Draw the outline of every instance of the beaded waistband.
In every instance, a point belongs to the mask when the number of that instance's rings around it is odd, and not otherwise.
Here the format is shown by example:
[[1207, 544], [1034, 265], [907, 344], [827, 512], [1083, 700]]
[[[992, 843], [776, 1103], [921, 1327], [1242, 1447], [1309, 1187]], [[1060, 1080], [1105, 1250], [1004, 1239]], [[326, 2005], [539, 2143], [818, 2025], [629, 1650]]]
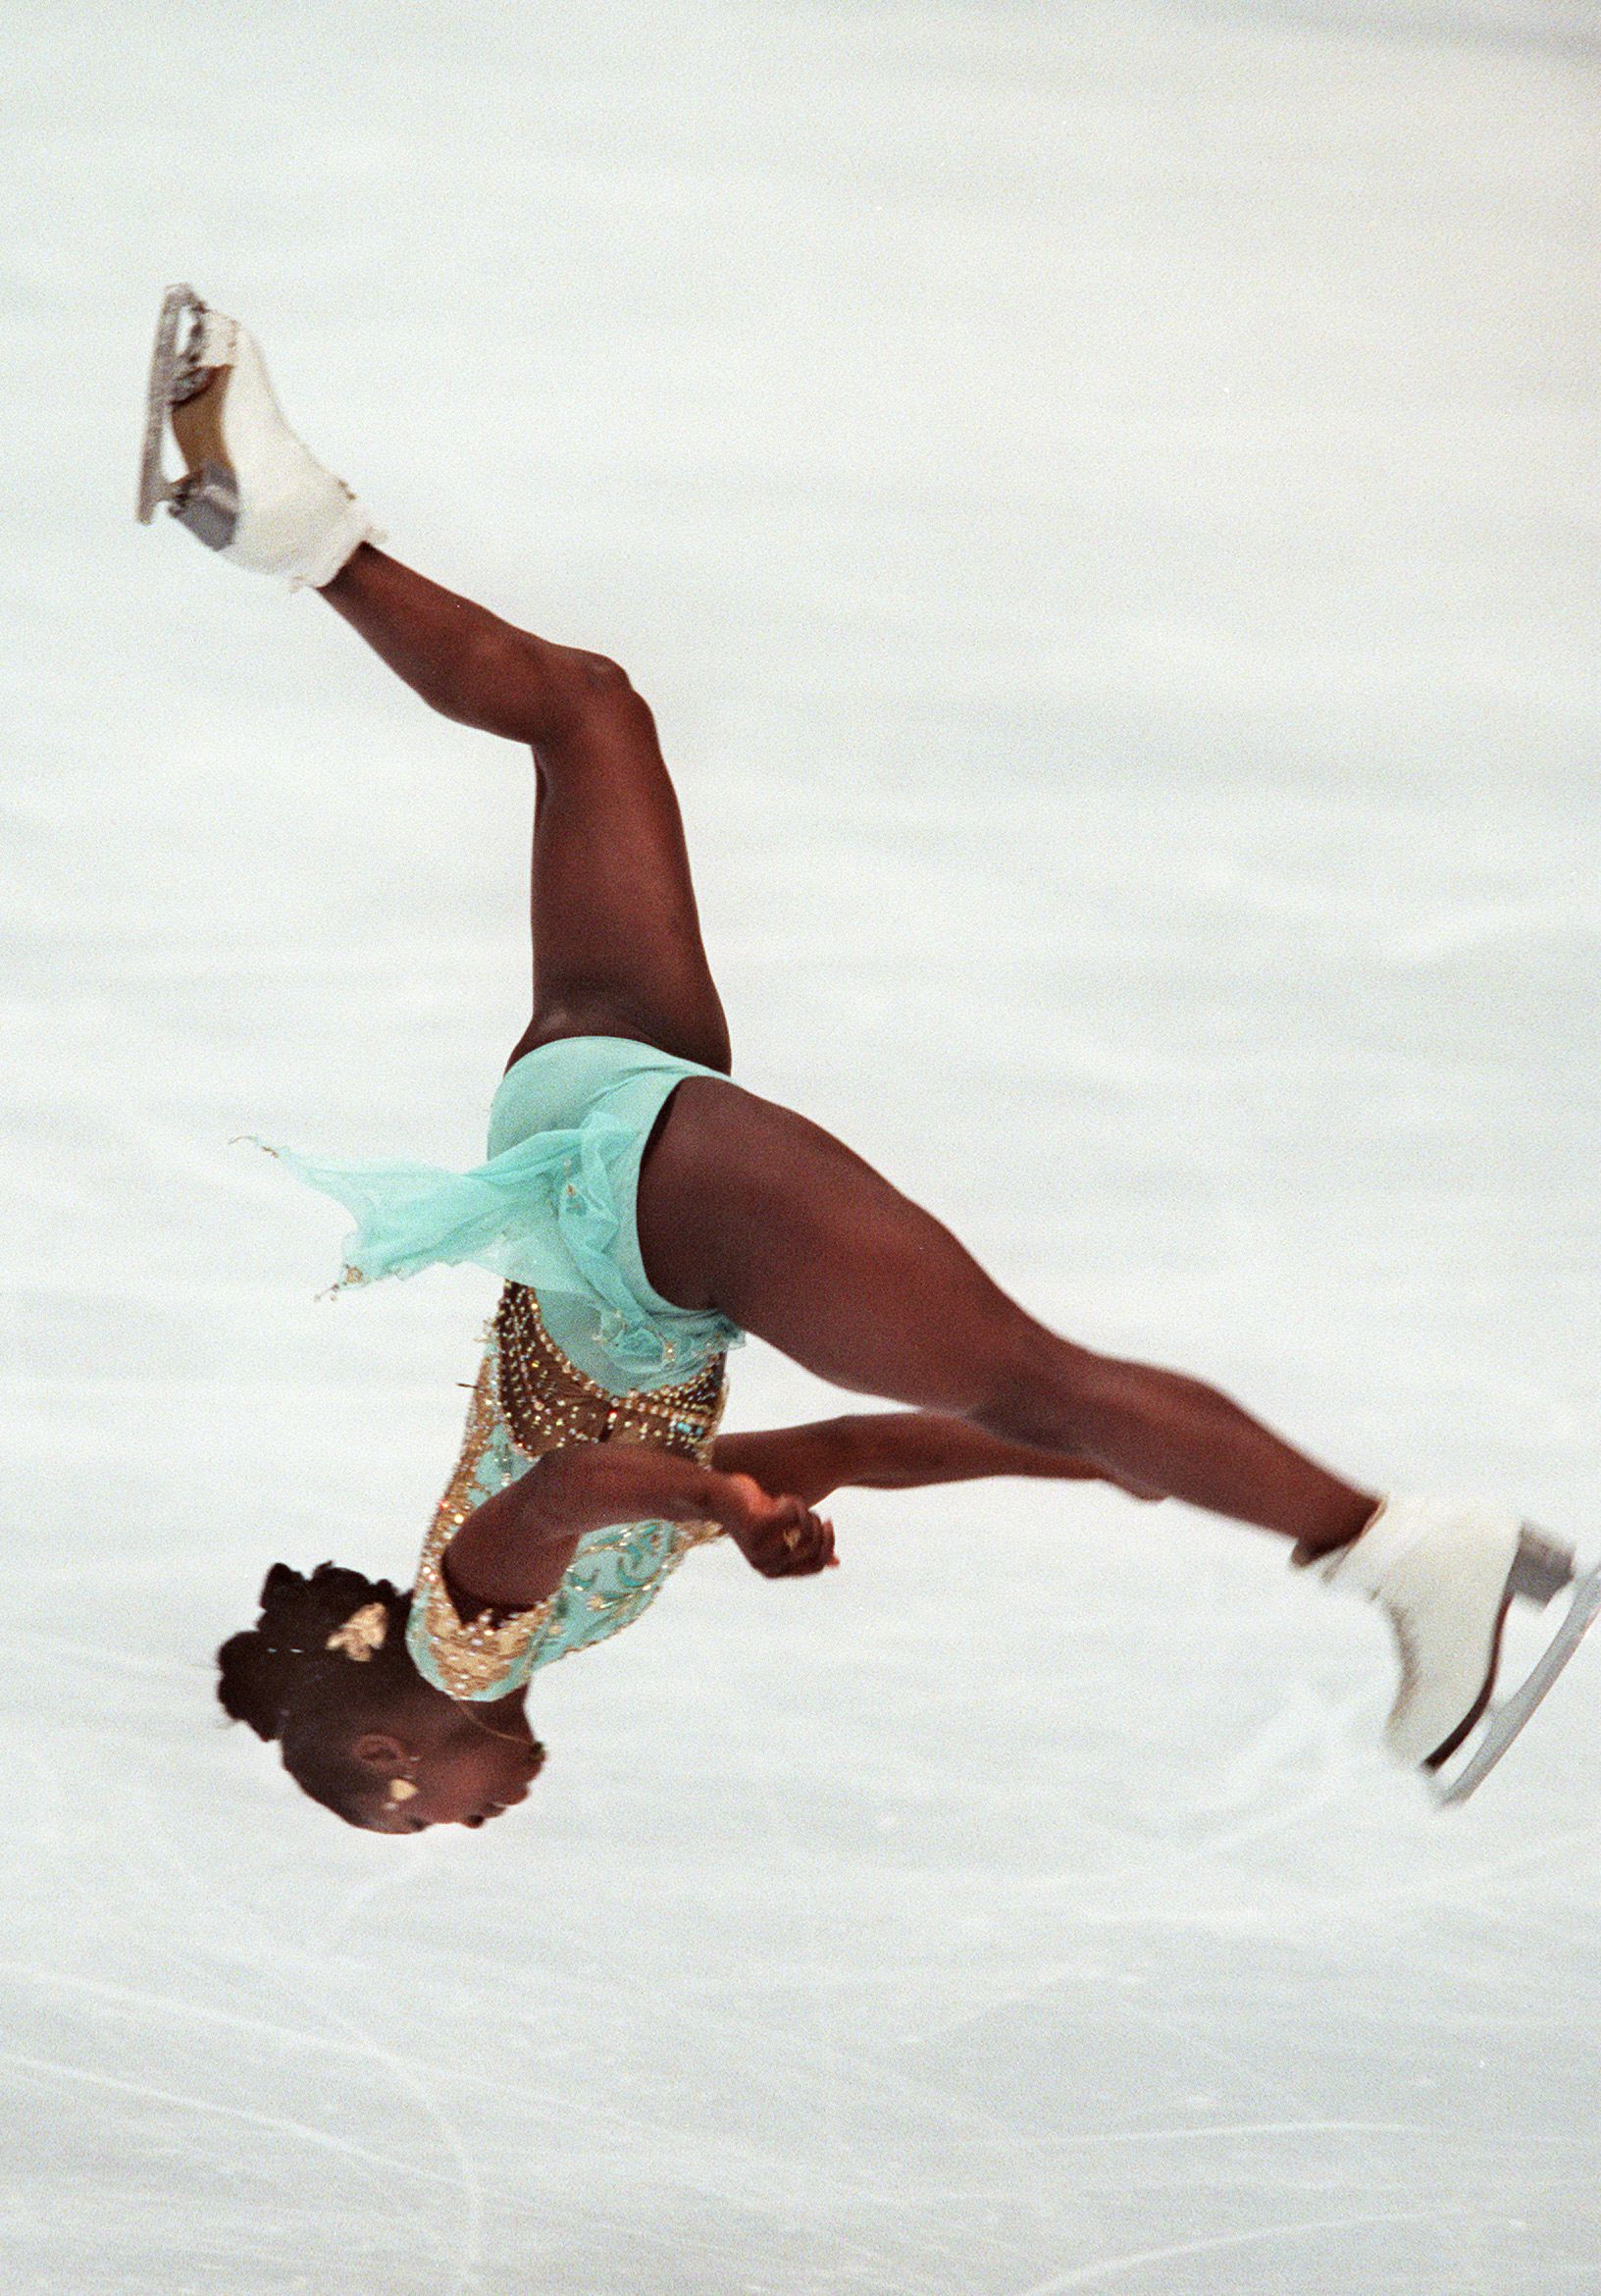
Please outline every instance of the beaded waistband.
[[498, 1358], [498, 1397], [514, 1440], [531, 1457], [565, 1443], [613, 1440], [645, 1441], [707, 1463], [725, 1395], [724, 1356], [716, 1355], [692, 1379], [662, 1387], [615, 1395], [576, 1368], [546, 1331], [533, 1289], [510, 1282], [504, 1288], [491, 1325]]

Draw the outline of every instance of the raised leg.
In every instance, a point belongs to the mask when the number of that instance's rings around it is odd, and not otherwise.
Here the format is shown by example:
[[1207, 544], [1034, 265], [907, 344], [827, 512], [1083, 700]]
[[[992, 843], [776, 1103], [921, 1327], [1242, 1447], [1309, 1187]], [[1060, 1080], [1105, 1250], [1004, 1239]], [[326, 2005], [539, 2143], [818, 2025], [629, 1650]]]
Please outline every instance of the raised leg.
[[713, 1307], [837, 1385], [926, 1409], [962, 1413], [1003, 1438], [1090, 1456], [1124, 1479], [1297, 1539], [1310, 1555], [1349, 1542], [1373, 1515], [1378, 1499], [1321, 1468], [1210, 1386], [1171, 1371], [1099, 1356], [1049, 1331], [1000, 1289], [951, 1233], [841, 1143], [802, 1118], [721, 1081], [692, 1078], [679, 1086], [641, 1174], [639, 1231], [646, 1270], [664, 1296], [688, 1308]]
[[446, 717], [532, 748], [538, 782], [532, 874], [533, 1016], [511, 1058], [559, 1037], [593, 1033], [628, 1035], [725, 1072], [731, 1063], [726, 1022], [703, 949], [680, 812], [649, 711], [618, 665], [605, 657], [548, 642], [515, 627], [364, 544], [321, 594], [423, 700]]

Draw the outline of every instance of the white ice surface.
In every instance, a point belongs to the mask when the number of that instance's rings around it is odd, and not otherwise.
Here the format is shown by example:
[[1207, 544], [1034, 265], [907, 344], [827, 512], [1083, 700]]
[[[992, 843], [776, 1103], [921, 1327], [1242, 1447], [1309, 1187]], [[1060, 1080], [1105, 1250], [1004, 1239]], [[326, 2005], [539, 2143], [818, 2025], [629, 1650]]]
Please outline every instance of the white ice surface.
[[[655, 704], [681, 786], [743, 1078], [832, 1124], [955, 1225], [1006, 1281], [1073, 1334], [1209, 1375], [1359, 1477], [1481, 1487], [1592, 1539], [1597, 1510], [1595, 408], [1597, 11], [1589, 6], [539, 4], [29, 4], [7, 19], [0, 349], [7, 649], [5, 1537], [0, 2274], [10, 2295], [690, 2296], [1588, 2296], [1601, 2282], [1601, 1838], [1595, 1784], [1601, 1647], [1584, 1651], [1506, 1767], [1462, 1815], [1438, 1818], [1374, 1750], [1391, 1670], [1377, 1622], [1292, 1579], [1268, 1540], [1178, 1510], [1028, 1486], [839, 1503], [843, 1570], [773, 1588], [725, 1551], [695, 1558], [642, 1629], [540, 1681], [531, 1708], [553, 1758], [529, 1807], [484, 1833], [387, 1843], [340, 1829], [213, 1708], [210, 1658], [277, 1556], [404, 1573], [452, 1449], [491, 1279], [465, 1273], [325, 1304], [340, 1219], [230, 1136], [466, 1161], [524, 1009], [525, 763], [424, 713], [320, 606], [233, 577], [171, 527], [131, 524], [137, 402], [158, 289], [183, 277], [258, 330], [295, 421], [386, 518], [400, 553], [539, 628], [620, 654]], [[816, 1384], [752, 1346], [737, 1366], [735, 1425], [836, 1407]]]

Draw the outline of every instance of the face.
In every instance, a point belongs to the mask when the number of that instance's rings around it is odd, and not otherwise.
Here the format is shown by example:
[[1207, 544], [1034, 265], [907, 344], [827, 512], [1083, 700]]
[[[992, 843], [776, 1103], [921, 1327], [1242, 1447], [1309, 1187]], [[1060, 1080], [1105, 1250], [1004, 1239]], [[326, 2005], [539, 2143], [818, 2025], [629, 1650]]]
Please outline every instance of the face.
[[[437, 1825], [458, 1824], [477, 1828], [526, 1799], [530, 1784], [543, 1765], [544, 1755], [521, 1711], [501, 1703], [476, 1708], [443, 1699], [443, 1709], [389, 1731], [369, 1731], [355, 1742], [354, 1752], [374, 1772], [374, 1791], [366, 1823], [371, 1830], [393, 1834], [415, 1833]], [[397, 1777], [415, 1786], [415, 1793], [395, 1800], [387, 1789]]]

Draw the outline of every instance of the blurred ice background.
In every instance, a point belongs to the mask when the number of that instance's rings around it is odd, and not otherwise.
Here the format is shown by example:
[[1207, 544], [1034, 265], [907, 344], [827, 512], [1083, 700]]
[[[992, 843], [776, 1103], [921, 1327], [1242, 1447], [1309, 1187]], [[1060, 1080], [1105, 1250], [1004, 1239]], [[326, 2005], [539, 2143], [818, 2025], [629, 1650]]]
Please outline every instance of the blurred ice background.
[[[828, 1122], [958, 1228], [1005, 1280], [1074, 1335], [1209, 1375], [1358, 1476], [1466, 1483], [1597, 1534], [1596, 137], [1601, 11], [1582, 5], [834, 4], [758, 0], [22, 4], [7, 19], [0, 316], [8, 662], [3, 2029], [7, 2289], [380, 2296], [1559, 2296], [1598, 2285], [1601, 1651], [1586, 1653], [1479, 1800], [1444, 1820], [1373, 1751], [1391, 1673], [1378, 1624], [1292, 1580], [1267, 1540], [1177, 1510], [1025, 1486], [840, 1502], [841, 1572], [774, 1589], [722, 1551], [693, 1560], [646, 1627], [537, 1685], [551, 1767], [528, 1810], [485, 1835], [383, 1843], [340, 1830], [214, 1710], [209, 1658], [277, 1556], [405, 1573], [449, 1461], [492, 1279], [466, 1272], [326, 1304], [340, 1218], [230, 1137], [468, 1162], [524, 1007], [525, 760], [428, 717], [318, 604], [232, 577], [174, 530], [130, 522], [139, 400], [158, 290], [181, 277], [259, 332], [292, 418], [388, 521], [398, 552], [539, 629], [618, 653], [655, 704], [680, 782], [744, 1079]], [[828, 1393], [754, 1346], [737, 1363], [735, 1425], [837, 1407]]]

